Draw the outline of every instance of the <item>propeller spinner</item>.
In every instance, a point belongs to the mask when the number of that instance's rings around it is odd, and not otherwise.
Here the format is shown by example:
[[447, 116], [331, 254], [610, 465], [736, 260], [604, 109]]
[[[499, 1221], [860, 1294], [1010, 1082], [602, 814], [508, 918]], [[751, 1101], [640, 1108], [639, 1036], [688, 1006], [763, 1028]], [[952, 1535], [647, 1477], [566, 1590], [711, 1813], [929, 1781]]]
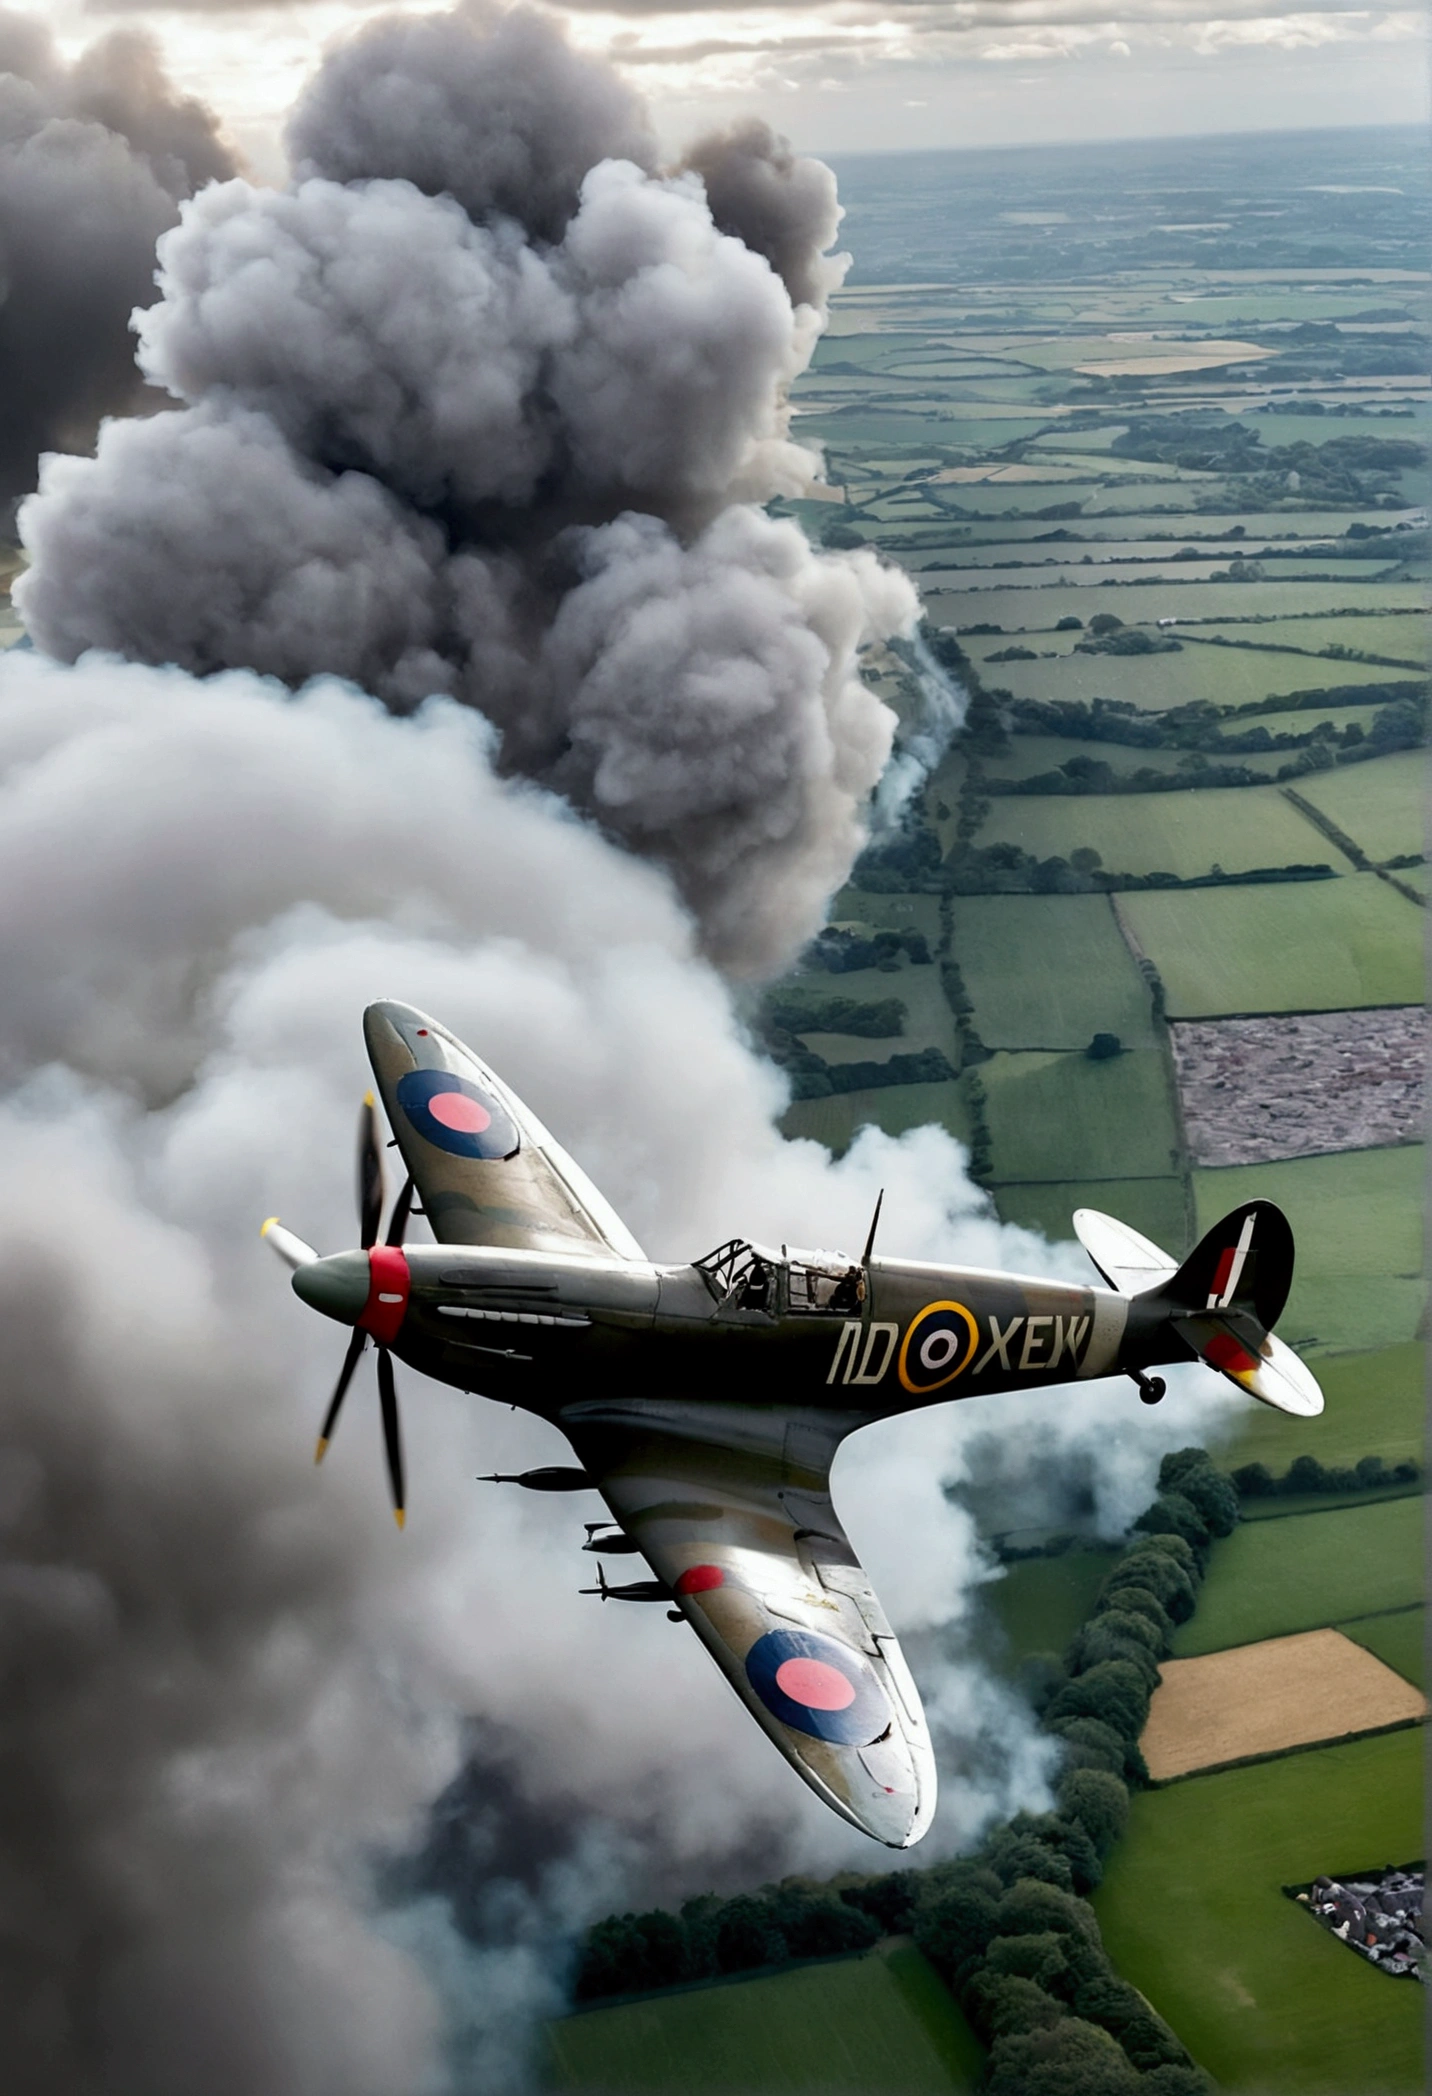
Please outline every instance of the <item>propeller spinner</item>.
[[395, 1200], [383, 1243], [377, 1242], [384, 1200], [384, 1177], [374, 1098], [371, 1092], [365, 1096], [358, 1129], [357, 1190], [361, 1250], [322, 1257], [272, 1217], [264, 1223], [261, 1235], [293, 1270], [295, 1292], [312, 1307], [354, 1328], [317, 1440], [315, 1462], [322, 1463], [359, 1360], [371, 1338], [377, 1349], [377, 1378], [385, 1452], [395, 1520], [400, 1530], [405, 1525], [405, 1479], [398, 1402], [390, 1349], [407, 1309], [411, 1277], [402, 1248], [412, 1209], [413, 1183], [408, 1176]]

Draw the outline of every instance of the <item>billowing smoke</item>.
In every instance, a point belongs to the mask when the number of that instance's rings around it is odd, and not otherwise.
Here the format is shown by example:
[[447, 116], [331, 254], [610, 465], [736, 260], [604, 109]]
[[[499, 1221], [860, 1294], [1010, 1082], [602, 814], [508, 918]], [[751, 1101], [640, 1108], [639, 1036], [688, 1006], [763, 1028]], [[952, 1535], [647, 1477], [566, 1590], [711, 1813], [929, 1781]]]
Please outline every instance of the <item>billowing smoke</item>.
[[[553, 797], [494, 777], [482, 719], [444, 700], [403, 721], [330, 681], [298, 696], [239, 672], [206, 681], [92, 657], [72, 670], [22, 652], [0, 661], [0, 1069], [0, 1285], [7, 1345], [0, 1380], [0, 1566], [7, 1678], [0, 1732], [0, 1994], [11, 2044], [6, 2087], [47, 2096], [306, 2096], [514, 2086], [535, 2017], [561, 2003], [562, 1943], [594, 1913], [793, 1868], [871, 1867], [880, 1854], [811, 1799], [740, 1710], [696, 1642], [657, 1613], [582, 1602], [577, 1508], [474, 1484], [475, 1472], [562, 1457], [550, 1428], [403, 1375], [412, 1518], [402, 1538], [387, 1519], [371, 1388], [359, 1385], [322, 1473], [308, 1456], [342, 1337], [295, 1302], [254, 1227], [273, 1208], [326, 1249], [352, 1242], [351, 1149], [363, 1002], [390, 990], [436, 1009], [514, 1080], [659, 1255], [690, 1256], [732, 1232], [858, 1245], [879, 1186], [892, 1248], [1075, 1272], [1077, 1256], [996, 1224], [942, 1131], [863, 1135], [843, 1162], [778, 1136], [779, 1076], [751, 1053], [663, 875], [615, 849]], [[1128, 1518], [1164, 1445], [1199, 1431], [1172, 1401], [1151, 1419], [1122, 1388], [930, 1414], [867, 1434], [836, 1480], [851, 1529], [917, 1659], [944, 1765], [944, 1806], [927, 1857], [1042, 1791], [1047, 1749], [968, 1650], [966, 1611], [990, 1570], [969, 1517], [940, 1490], [991, 1434], [1063, 1453], [1097, 1446]], [[430, 1801], [447, 1790], [461, 1868], [433, 1882], [373, 1877], [373, 1859], [422, 1845]]]
[[617, 839], [671, 870], [711, 955], [730, 971], [769, 972], [809, 938], [864, 839], [865, 808], [889, 752], [894, 718], [856, 674], [862, 646], [912, 626], [917, 602], [908, 580], [867, 553], [824, 555], [757, 505], [807, 487], [820, 461], [789, 436], [788, 388], [809, 357], [844, 261], [827, 253], [839, 219], [831, 174], [754, 124], [698, 144], [680, 171], [658, 172], [643, 106], [604, 64], [575, 53], [548, 18], [467, 7], [448, 15], [381, 19], [329, 57], [291, 119], [296, 182], [282, 193], [235, 181], [207, 189], [159, 244], [161, 301], [139, 319], [139, 364], [182, 408], [104, 430], [95, 459], [51, 458], [21, 526], [34, 562], [18, 596], [36, 643], [66, 661], [95, 646], [202, 674], [245, 665], [297, 686], [314, 673], [343, 673], [402, 713], [438, 691], [479, 710], [499, 729], [499, 766], [554, 786]]
[[[0, 2005], [10, 2042], [6, 2084], [30, 2096], [360, 2096], [514, 2086], [535, 2018], [561, 2001], [563, 1943], [594, 1913], [795, 1868], [872, 1867], [880, 1855], [797, 1784], [684, 1629], [588, 1601], [572, 1506], [477, 1486], [475, 1472], [563, 1457], [550, 1428], [403, 1376], [412, 1519], [400, 1539], [386, 1517], [372, 1391], [358, 1386], [322, 1474], [307, 1461], [342, 1337], [300, 1308], [255, 1233], [272, 1209], [325, 1249], [348, 1244], [362, 1005], [388, 993], [432, 1008], [507, 1074], [659, 1256], [690, 1257], [732, 1233], [858, 1247], [883, 1186], [883, 1241], [916, 1255], [1083, 1274], [1082, 1256], [999, 1225], [943, 1131], [861, 1135], [843, 1160], [778, 1135], [783, 1080], [748, 1047], [721, 974], [769, 967], [806, 935], [858, 846], [893, 724], [854, 669], [863, 642], [911, 623], [914, 593], [870, 555], [823, 557], [757, 505], [814, 470], [786, 429], [785, 390], [819, 331], [837, 212], [828, 174], [749, 127], [659, 173], [638, 103], [535, 16], [464, 13], [376, 24], [330, 59], [294, 118], [294, 187], [211, 186], [161, 244], [163, 297], [140, 324], [141, 364], [181, 405], [105, 429], [94, 461], [55, 457], [26, 515], [33, 652], [0, 660], [0, 1300], [0, 1569], [6, 1685], [0, 1712]], [[1146, 1499], [1161, 1448], [1199, 1435], [1187, 1402], [1148, 1416], [1123, 1388], [925, 1414], [866, 1435], [836, 1476], [849, 1527], [917, 1661], [943, 1763], [943, 1807], [925, 1857], [1044, 1792], [1048, 1745], [970, 1650], [973, 1599], [995, 1569], [946, 1483], [1010, 1470], [1001, 1445], [1079, 1463], [1108, 1530]]]
[[177, 219], [179, 202], [205, 182], [231, 176], [235, 164], [205, 106], [174, 91], [148, 38], [131, 30], [104, 36], [67, 67], [35, 17], [0, 9], [0, 398], [0, 506], [33, 487], [40, 451], [89, 444], [101, 415], [135, 407], [142, 390], [128, 325], [131, 309], [152, 300], [155, 241]]

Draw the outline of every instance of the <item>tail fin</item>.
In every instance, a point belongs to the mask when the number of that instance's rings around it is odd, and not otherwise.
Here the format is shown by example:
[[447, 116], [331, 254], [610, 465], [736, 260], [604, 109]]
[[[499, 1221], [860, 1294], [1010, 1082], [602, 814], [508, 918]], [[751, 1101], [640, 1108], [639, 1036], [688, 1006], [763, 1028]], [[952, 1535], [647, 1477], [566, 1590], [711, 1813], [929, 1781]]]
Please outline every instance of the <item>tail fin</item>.
[[1075, 1211], [1074, 1227], [1087, 1252], [1111, 1286], [1164, 1313], [1179, 1336], [1199, 1357], [1262, 1402], [1298, 1417], [1320, 1415], [1325, 1402], [1315, 1379], [1290, 1348], [1272, 1336], [1271, 1329], [1286, 1304], [1293, 1274], [1294, 1246], [1288, 1220], [1272, 1202], [1255, 1199], [1222, 1218], [1181, 1266], [1128, 1226], [1090, 1209]]
[[1285, 1307], [1292, 1281], [1294, 1256], [1292, 1231], [1281, 1209], [1267, 1200], [1254, 1200], [1232, 1211], [1211, 1230], [1177, 1271], [1148, 1291], [1143, 1300], [1164, 1310], [1178, 1335], [1202, 1359], [1259, 1400], [1295, 1416], [1312, 1417], [1323, 1411], [1323, 1395], [1314, 1377], [1294, 1353], [1272, 1335], [1271, 1329]]
[[1182, 1266], [1161, 1286], [1160, 1295], [1189, 1312], [1220, 1312], [1237, 1317], [1252, 1316], [1265, 1332], [1273, 1327], [1286, 1305], [1293, 1275], [1294, 1247], [1291, 1229], [1283, 1212], [1268, 1200], [1253, 1200], [1230, 1212], [1208, 1232]]

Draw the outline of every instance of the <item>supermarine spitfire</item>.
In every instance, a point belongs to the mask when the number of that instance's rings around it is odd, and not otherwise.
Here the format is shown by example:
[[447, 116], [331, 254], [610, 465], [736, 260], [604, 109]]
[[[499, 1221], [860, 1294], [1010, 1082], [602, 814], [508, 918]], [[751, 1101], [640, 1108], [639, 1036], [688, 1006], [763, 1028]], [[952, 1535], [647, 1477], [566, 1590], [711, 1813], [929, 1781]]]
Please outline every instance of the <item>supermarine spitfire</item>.
[[[829, 1467], [842, 1439], [874, 1421], [945, 1401], [1127, 1374], [1149, 1404], [1165, 1395], [1156, 1365], [1201, 1358], [1258, 1400], [1303, 1418], [1322, 1411], [1322, 1394], [1304, 1364], [1271, 1334], [1292, 1282], [1293, 1238], [1281, 1210], [1260, 1200], [1225, 1216], [1181, 1266], [1129, 1227], [1089, 1209], [1075, 1213], [1075, 1229], [1107, 1289], [876, 1256], [874, 1222], [862, 1257], [730, 1241], [685, 1266], [651, 1262], [600, 1193], [500, 1079], [438, 1023], [402, 1003], [378, 1002], [364, 1013], [365, 1036], [380, 1096], [408, 1174], [381, 1243], [382, 1169], [371, 1101], [360, 1137], [361, 1248], [323, 1258], [271, 1218], [263, 1233], [292, 1269], [295, 1292], [353, 1333], [318, 1446], [321, 1458], [364, 1346], [374, 1342], [393, 1505], [401, 1527], [406, 1493], [392, 1355], [438, 1381], [531, 1411], [562, 1429], [579, 1462], [522, 1475], [534, 1489], [597, 1491], [611, 1520], [588, 1524], [588, 1550], [642, 1555], [652, 1578], [592, 1589], [607, 1598], [660, 1602], [694, 1629], [756, 1720], [824, 1803], [880, 1842], [904, 1849], [927, 1831], [936, 1801], [936, 1768], [918, 1694], [896, 1639], [831, 1503]], [[404, 1245], [414, 1192], [436, 1243]]]

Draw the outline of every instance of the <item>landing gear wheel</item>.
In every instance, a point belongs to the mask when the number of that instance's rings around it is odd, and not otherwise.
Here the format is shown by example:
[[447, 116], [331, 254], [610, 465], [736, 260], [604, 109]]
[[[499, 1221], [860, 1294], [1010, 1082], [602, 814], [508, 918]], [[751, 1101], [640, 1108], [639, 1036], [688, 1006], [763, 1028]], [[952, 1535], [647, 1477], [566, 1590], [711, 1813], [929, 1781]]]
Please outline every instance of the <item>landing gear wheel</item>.
[[1133, 1377], [1138, 1388], [1141, 1401], [1148, 1406], [1159, 1403], [1166, 1394], [1166, 1383], [1161, 1377], [1155, 1376], [1150, 1377], [1137, 1372]]

